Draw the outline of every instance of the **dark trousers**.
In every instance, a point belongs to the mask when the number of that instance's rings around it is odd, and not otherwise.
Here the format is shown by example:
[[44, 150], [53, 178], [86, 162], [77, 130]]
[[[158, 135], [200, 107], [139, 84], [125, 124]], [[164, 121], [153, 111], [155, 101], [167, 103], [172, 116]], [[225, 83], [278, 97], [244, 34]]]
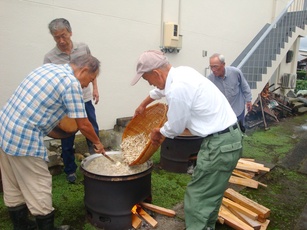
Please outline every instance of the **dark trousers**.
[[238, 122], [240, 126], [241, 131], [244, 133], [245, 133], [245, 108], [239, 116], [237, 116]]
[[237, 116], [238, 121], [240, 121], [243, 126], [245, 126], [245, 108], [239, 116]]
[[[75, 135], [72, 136], [67, 138], [61, 139], [62, 151], [62, 155], [64, 166], [64, 172], [68, 175], [75, 172], [77, 168], [77, 166], [75, 162], [74, 150], [73, 145], [74, 145]], [[99, 136], [99, 129], [98, 124], [96, 120], [95, 108], [92, 103], [92, 101], [89, 101], [85, 103], [85, 107], [88, 118], [92, 125], [97, 135]], [[90, 140], [86, 139], [89, 151], [89, 153], [93, 154], [94, 152], [93, 144]]]

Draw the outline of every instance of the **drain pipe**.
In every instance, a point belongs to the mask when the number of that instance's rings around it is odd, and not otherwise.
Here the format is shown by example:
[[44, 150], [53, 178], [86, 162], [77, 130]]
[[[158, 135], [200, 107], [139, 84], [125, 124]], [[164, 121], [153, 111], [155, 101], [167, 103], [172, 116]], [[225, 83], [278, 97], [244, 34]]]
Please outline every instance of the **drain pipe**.
[[161, 25], [160, 40], [160, 49], [162, 52], [164, 41], [164, 0], [161, 0]]

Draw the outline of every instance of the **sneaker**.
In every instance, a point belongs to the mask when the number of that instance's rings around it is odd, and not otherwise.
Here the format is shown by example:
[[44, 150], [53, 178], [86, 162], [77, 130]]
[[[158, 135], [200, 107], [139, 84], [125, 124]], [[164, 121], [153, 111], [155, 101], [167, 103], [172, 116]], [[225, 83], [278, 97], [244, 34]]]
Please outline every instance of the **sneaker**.
[[68, 225], [63, 225], [59, 227], [55, 227], [54, 229], [57, 230], [70, 230], [70, 226]]
[[77, 177], [75, 173], [71, 173], [73, 174], [69, 174], [67, 177], [67, 181], [70, 183], [75, 183]]
[[194, 167], [195, 166], [191, 165], [187, 168], [187, 174], [188, 174], [192, 175], [194, 171]]

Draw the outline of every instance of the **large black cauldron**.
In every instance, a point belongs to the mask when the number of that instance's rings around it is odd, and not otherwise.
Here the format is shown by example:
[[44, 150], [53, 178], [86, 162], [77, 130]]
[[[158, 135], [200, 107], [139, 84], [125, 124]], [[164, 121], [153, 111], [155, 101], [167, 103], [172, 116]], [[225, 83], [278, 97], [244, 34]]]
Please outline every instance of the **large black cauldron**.
[[196, 158], [202, 142], [204, 138], [197, 136], [178, 136], [173, 139], [167, 138], [166, 137], [161, 146], [160, 155], [160, 163], [162, 168], [167, 171], [179, 173], [186, 173], [190, 162], [194, 164], [195, 160], [191, 160], [192, 157]]
[[86, 170], [86, 167], [90, 161], [97, 157], [101, 157], [101, 155], [93, 154], [82, 161], [80, 169], [84, 176], [84, 190], [85, 192], [84, 201], [87, 214], [87, 218], [92, 225], [107, 230], [125, 230], [132, 227], [132, 217], [131, 210], [134, 205], [145, 200], [151, 196], [151, 173], [153, 165], [151, 161], [146, 162], [148, 165], [148, 169], [139, 173], [126, 176], [106, 176], [94, 174]]

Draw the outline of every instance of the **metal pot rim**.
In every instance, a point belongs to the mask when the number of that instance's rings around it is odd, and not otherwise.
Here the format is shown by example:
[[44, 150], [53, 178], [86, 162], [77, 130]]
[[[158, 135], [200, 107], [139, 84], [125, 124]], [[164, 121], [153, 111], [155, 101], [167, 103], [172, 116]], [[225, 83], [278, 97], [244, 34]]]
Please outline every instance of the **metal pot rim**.
[[[153, 165], [153, 164], [152, 160], [149, 160], [146, 162], [148, 167], [143, 171], [137, 173], [126, 175], [114, 175], [116, 176], [104, 175], [96, 174], [91, 172], [86, 169], [86, 166], [89, 162], [98, 157], [102, 157], [102, 155], [100, 154], [93, 154], [83, 159], [80, 165], [80, 169], [83, 174], [89, 177], [102, 180], [113, 181], [119, 181], [135, 179], [137, 177], [142, 174], [147, 175], [145, 174], [151, 173]], [[121, 151], [109, 151], [111, 152], [107, 152], [107, 155], [117, 154], [121, 154]]]

